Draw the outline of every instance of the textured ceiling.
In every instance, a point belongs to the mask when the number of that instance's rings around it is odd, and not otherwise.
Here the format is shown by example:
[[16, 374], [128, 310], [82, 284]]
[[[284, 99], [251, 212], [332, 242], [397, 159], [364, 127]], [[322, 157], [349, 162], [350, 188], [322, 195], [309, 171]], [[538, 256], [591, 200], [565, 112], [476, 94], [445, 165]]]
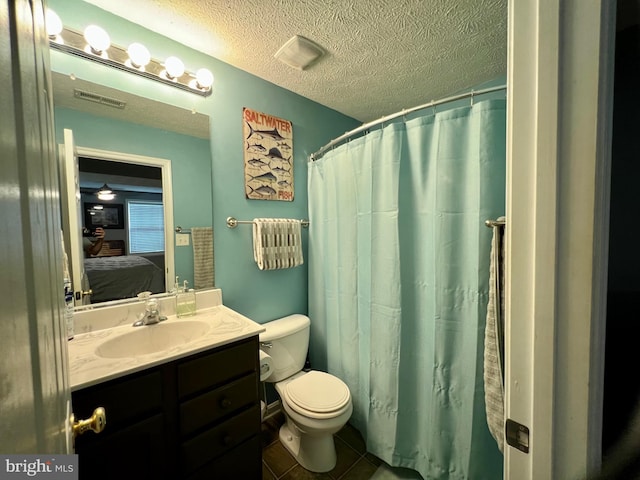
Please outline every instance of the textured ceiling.
[[[268, 81], [364, 122], [458, 92], [506, 73], [507, 45], [507, 0], [160, 0], [85, 0], [101, 8], [173, 39]], [[290, 38], [297, 33], [324, 46], [328, 53], [322, 60], [302, 72], [275, 60], [274, 53]]]

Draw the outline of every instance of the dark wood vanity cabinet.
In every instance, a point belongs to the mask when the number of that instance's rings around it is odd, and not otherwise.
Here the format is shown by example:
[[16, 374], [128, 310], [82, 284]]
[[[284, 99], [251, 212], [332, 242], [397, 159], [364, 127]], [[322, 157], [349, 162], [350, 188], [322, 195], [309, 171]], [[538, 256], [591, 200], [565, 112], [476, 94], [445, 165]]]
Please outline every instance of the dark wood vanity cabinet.
[[151, 479], [191, 479], [261, 478], [260, 404], [258, 390], [258, 336], [223, 346], [77, 391], [72, 394], [73, 408], [76, 418], [88, 418], [97, 406], [105, 407], [107, 423], [104, 431], [99, 434], [89, 432], [76, 438], [75, 449], [79, 457], [79, 479], [113, 479], [122, 478]]

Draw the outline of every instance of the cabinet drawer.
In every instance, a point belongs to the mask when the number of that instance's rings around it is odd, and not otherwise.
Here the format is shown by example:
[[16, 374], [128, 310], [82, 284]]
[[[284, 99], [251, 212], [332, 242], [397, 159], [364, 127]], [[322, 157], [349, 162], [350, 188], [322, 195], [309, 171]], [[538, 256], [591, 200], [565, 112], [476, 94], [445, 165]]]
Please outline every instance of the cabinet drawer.
[[257, 375], [253, 373], [229, 384], [198, 396], [183, 403], [180, 407], [180, 429], [182, 435], [186, 435], [221, 418], [250, 405], [258, 402], [258, 388]]
[[262, 478], [262, 448], [260, 436], [254, 436], [249, 440], [229, 451], [225, 454], [209, 463], [187, 478], [187, 480], [233, 479], [258, 479]]
[[94, 409], [101, 406], [105, 408], [107, 423], [104, 431], [101, 436], [128, 424], [133, 419], [137, 419], [160, 411], [163, 405], [162, 382], [162, 375], [160, 370], [155, 370], [149, 373], [131, 375], [124, 380], [118, 379], [103, 383], [94, 387], [90, 387], [72, 393], [72, 404], [75, 417], [81, 419], [90, 417]]
[[187, 474], [192, 472], [234, 448], [260, 432], [260, 409], [258, 404], [251, 408], [215, 427], [181, 444], [181, 468], [183, 473]]
[[257, 335], [232, 346], [201, 355], [178, 364], [178, 391], [181, 398], [200, 391], [208, 390], [233, 379], [257, 371], [258, 357], [258, 348]]

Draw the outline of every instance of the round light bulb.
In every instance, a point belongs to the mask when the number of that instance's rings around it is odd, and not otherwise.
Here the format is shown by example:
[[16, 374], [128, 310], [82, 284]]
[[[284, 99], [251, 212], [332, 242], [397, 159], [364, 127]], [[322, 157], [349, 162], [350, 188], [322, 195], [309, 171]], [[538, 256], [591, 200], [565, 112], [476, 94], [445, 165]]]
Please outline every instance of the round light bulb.
[[146, 66], [150, 62], [151, 58], [150, 52], [145, 46], [140, 43], [135, 42], [130, 44], [127, 50], [127, 52], [132, 63], [136, 68], [140, 68]]
[[183, 63], [178, 57], [172, 56], [166, 59], [164, 64], [167, 75], [172, 79], [175, 79], [180, 77], [184, 74], [185, 68]]
[[63, 26], [62, 22], [59, 16], [51, 9], [47, 8], [45, 20], [46, 26], [47, 36], [54, 38], [62, 32]]
[[100, 27], [96, 25], [89, 25], [84, 32], [84, 38], [88, 43], [94, 53], [98, 54], [98, 55], [107, 50], [111, 44], [109, 35], [105, 30]]
[[200, 68], [196, 73], [196, 80], [199, 87], [203, 89], [209, 89], [212, 85], [214, 81], [214, 77], [210, 70], [204, 68]]

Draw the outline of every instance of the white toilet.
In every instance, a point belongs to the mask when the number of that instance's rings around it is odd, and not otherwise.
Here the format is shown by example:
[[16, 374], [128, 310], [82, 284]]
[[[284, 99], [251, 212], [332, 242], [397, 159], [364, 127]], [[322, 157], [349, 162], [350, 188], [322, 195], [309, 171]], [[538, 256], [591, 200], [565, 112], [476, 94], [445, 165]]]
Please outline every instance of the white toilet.
[[343, 427], [349, 419], [353, 410], [350, 392], [346, 384], [335, 376], [319, 371], [302, 372], [308, 349], [310, 322], [309, 318], [303, 315], [292, 315], [263, 324], [266, 331], [260, 334], [260, 348], [272, 358], [272, 374], [264, 381], [274, 383], [281, 400], [287, 422], [280, 428], [279, 437], [281, 442], [303, 468], [313, 472], [327, 472], [333, 469], [336, 463], [336, 454], [333, 435]]

